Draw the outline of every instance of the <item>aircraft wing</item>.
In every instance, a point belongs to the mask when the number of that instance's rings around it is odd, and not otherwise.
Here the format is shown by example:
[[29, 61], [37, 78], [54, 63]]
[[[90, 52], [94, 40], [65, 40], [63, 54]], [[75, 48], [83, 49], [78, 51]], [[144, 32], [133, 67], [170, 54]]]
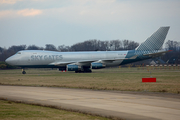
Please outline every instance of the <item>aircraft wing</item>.
[[167, 51], [164, 51], [156, 53], [144, 54], [142, 55], [152, 57], [157, 57], [165, 54], [166, 53], [173, 51], [171, 50]]
[[102, 63], [100, 62], [104, 63], [108, 63], [119, 60], [125, 60], [123, 59], [106, 59], [104, 60], [91, 60], [77, 61], [63, 62], [61, 62], [51, 63], [51, 65], [61, 66], [65, 66], [69, 64], [76, 64], [89, 65], [93, 62], [97, 62]]
[[129, 58], [117, 58], [113, 59], [102, 59], [96, 62], [105, 63], [113, 63], [111, 62], [116, 61], [128, 59]]
[[136, 59], [137, 55], [134, 56], [130, 58], [120, 58], [108, 59], [94, 60], [87, 60], [75, 61], [63, 62], [59, 62], [51, 63], [51, 65], [61, 66], [65, 66], [69, 64], [78, 64], [85, 65], [89, 65], [93, 62], [106, 63], [112, 63], [114, 61], [124, 60], [129, 59]]
[[108, 59], [102, 59], [101, 61], [105, 62], [103, 63], [116, 61], [122, 60], [135, 59], [136, 59], [138, 55], [135, 55], [129, 58], [120, 58]]
[[83, 60], [79, 61], [75, 61], [63, 62], [59, 62], [51, 63], [51, 65], [61, 66], [65, 66], [69, 64], [84, 64], [82, 65], [88, 64], [92, 64], [90, 63], [94, 62], [98, 60]]
[[71, 61], [69, 62], [59, 62], [51, 63], [51, 65], [60, 66], [65, 66], [69, 64], [75, 63], [75, 61]]

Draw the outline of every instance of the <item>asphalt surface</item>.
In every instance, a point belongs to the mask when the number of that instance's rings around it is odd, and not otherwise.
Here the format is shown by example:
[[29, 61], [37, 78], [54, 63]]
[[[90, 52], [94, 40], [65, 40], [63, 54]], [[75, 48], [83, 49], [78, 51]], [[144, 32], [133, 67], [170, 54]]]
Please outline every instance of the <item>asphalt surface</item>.
[[158, 94], [150, 93], [152, 94], [146, 93], [129, 92], [107, 91], [100, 91], [81, 89], [54, 88], [52, 87], [38, 87], [16, 86], [6, 86], [0, 85], [0, 98], [15, 101], [19, 101], [19, 102], [36, 104], [48, 106], [52, 106], [68, 110], [79, 111], [81, 112], [108, 117], [113, 117], [117, 118], [135, 120], [133, 119], [139, 120], [143, 119], [144, 120], [161, 120], [159, 119], [168, 120], [180, 120], [180, 96], [177, 94]]

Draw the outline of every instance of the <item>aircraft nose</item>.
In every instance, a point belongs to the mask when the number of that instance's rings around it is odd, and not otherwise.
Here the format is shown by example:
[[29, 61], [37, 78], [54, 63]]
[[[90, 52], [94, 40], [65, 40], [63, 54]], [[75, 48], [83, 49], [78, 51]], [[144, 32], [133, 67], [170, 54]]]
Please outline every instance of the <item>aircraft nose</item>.
[[5, 62], [11, 65], [13, 65], [14, 61], [11, 57], [10, 57], [6, 59]]
[[9, 64], [11, 60], [8, 58], [4, 61]]

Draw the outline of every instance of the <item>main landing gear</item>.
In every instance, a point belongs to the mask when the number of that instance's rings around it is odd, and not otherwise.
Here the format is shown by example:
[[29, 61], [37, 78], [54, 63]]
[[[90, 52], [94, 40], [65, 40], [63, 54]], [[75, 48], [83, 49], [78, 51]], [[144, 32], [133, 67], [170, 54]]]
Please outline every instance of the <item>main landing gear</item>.
[[26, 74], [25, 70], [23, 68], [22, 70], [22, 74]]
[[86, 69], [82, 71], [80, 70], [74, 72], [76, 73], [91, 73], [93, 71], [89, 69]]

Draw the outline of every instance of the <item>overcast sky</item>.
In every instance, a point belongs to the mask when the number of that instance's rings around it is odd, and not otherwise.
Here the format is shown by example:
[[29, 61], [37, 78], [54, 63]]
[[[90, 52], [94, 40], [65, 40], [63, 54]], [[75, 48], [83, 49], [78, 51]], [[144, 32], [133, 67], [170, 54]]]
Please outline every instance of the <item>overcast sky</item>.
[[45, 48], [45, 44], [54, 44], [56, 47], [60, 45], [66, 45], [70, 46], [76, 43], [91, 39], [104, 40], [113, 40], [117, 39], [121, 40], [126, 39], [135, 41], [141, 43], [161, 26], [171, 26], [168, 34], [166, 40], [171, 40], [180, 41], [180, 0], [0, 0], [0, 47], [5, 47], [7, 48], [13, 45], [37, 45]]

